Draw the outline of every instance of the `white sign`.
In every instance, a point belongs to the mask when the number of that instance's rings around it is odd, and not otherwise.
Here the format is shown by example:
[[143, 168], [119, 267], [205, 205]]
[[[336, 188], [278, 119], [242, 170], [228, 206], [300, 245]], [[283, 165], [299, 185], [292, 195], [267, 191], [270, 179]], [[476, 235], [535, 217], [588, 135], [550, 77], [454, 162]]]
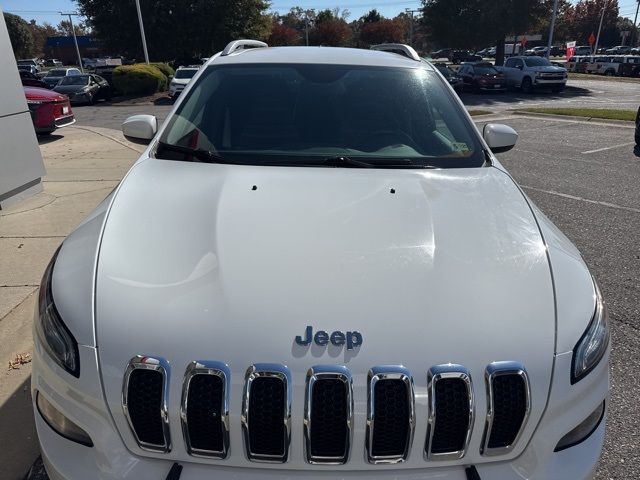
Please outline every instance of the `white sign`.
[[576, 40], [571, 42], [567, 42], [566, 45], [567, 48], [575, 48], [577, 44]]

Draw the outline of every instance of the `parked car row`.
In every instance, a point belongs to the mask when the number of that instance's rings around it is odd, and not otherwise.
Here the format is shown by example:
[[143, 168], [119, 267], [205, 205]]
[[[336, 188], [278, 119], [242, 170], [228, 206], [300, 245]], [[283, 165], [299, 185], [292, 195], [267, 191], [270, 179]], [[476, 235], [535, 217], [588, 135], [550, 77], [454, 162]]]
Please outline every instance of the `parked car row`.
[[570, 72], [596, 74], [611, 76], [640, 77], [640, 55], [590, 55], [586, 56], [576, 55], [567, 62], [567, 68]]
[[510, 88], [520, 89], [525, 93], [530, 93], [536, 89], [547, 89], [559, 94], [565, 88], [568, 75], [566, 68], [552, 64], [548, 59], [532, 56], [518, 56], [508, 58], [502, 68], [487, 62], [471, 62], [463, 63], [455, 73], [447, 64], [434, 64], [456, 91], [472, 90], [476, 92], [489, 91], [503, 92]]

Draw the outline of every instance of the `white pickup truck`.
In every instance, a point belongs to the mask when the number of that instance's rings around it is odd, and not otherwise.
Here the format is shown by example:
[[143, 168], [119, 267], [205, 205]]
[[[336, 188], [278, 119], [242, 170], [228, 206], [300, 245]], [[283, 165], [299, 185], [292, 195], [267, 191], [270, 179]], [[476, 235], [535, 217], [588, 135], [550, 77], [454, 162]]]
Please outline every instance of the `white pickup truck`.
[[503, 67], [495, 67], [501, 72], [505, 74], [507, 81], [509, 87], [521, 88], [523, 92], [528, 93], [532, 92], [536, 88], [546, 88], [555, 93], [562, 91], [565, 88], [567, 80], [567, 70], [562, 67], [558, 67], [551, 64], [548, 59], [539, 57], [519, 56], [507, 58]]

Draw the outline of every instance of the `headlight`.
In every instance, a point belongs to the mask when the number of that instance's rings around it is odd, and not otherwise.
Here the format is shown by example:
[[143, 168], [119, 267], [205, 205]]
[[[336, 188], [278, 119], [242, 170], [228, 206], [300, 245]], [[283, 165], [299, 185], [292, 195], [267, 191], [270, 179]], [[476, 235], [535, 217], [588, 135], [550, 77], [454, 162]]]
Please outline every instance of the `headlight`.
[[595, 368], [606, 352], [610, 338], [610, 332], [608, 322], [606, 306], [603, 299], [599, 288], [594, 279], [594, 285], [596, 297], [596, 305], [593, 317], [588, 327], [582, 337], [576, 345], [573, 351], [571, 378], [571, 384], [575, 384]]
[[46, 269], [40, 286], [39, 295], [38, 317], [35, 323], [35, 330], [43, 347], [57, 364], [75, 377], [79, 377], [80, 369], [78, 347], [77, 342], [62, 320], [54, 303], [51, 285], [53, 270], [58, 253], [58, 249]]

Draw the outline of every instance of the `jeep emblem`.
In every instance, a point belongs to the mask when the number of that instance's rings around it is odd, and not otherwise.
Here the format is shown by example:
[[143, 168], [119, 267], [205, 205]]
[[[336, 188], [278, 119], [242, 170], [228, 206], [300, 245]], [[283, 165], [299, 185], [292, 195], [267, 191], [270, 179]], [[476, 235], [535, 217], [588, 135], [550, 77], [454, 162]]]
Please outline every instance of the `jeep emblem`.
[[313, 335], [313, 328], [307, 325], [304, 336], [296, 336], [295, 341], [298, 345], [305, 346], [310, 345], [312, 341], [319, 346], [326, 346], [329, 342], [335, 346], [341, 346], [346, 344], [347, 351], [362, 346], [363, 339], [362, 335], [356, 331], [346, 331], [348, 332], [335, 331], [330, 334], [326, 331], [320, 330]]

